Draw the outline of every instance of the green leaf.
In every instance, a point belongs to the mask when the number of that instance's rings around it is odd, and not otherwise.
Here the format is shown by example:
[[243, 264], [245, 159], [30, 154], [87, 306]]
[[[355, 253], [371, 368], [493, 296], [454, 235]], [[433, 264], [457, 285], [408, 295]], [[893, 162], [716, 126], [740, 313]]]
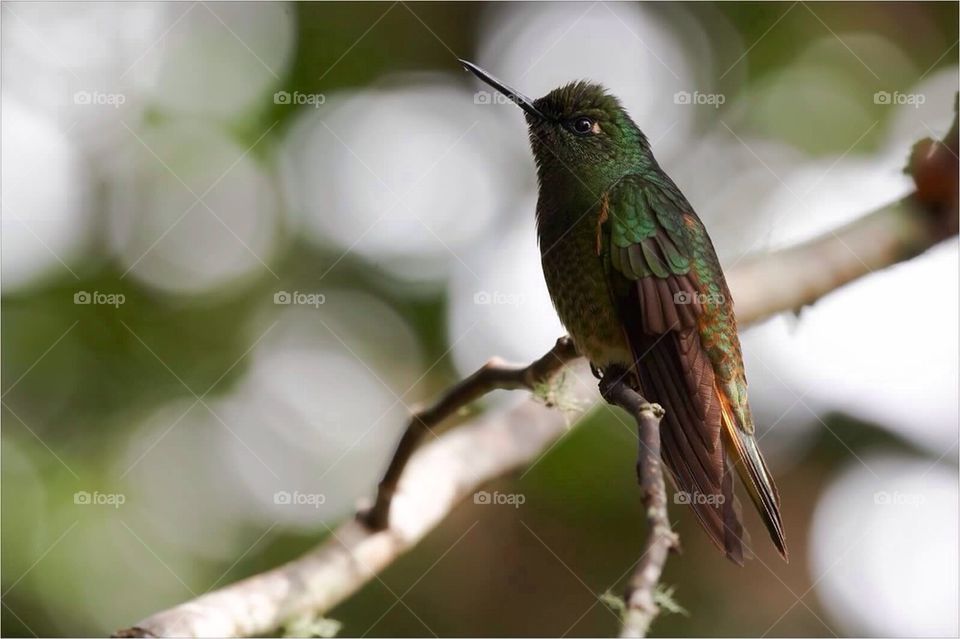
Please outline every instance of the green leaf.
[[282, 637], [319, 638], [328, 639], [336, 636], [341, 631], [342, 624], [338, 621], [320, 616], [314, 616], [306, 615], [295, 619], [290, 622], [284, 627]]
[[622, 597], [614, 594], [608, 590], [599, 597], [601, 601], [619, 615], [622, 615], [626, 609], [626, 603]]
[[678, 604], [674, 596], [676, 588], [672, 586], [668, 587], [659, 583], [654, 593], [654, 603], [662, 610], [669, 614], [680, 614], [684, 616], [690, 616], [689, 612], [684, 608]]
[[536, 399], [542, 402], [548, 407], [557, 409], [566, 415], [581, 409], [581, 404], [567, 387], [567, 371], [563, 371], [548, 381], [536, 384], [533, 389], [533, 394]]

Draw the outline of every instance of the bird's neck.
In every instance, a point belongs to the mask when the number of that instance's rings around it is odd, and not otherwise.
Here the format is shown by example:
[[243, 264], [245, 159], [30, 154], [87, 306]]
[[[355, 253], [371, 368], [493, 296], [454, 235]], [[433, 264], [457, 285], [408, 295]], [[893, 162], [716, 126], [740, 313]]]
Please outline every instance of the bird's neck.
[[553, 245], [564, 239], [571, 240], [595, 228], [597, 211], [608, 187], [606, 183], [588, 182], [581, 176], [567, 172], [561, 175], [553, 174], [546, 180], [541, 177], [536, 214], [537, 228], [541, 245]]
[[638, 152], [627, 157], [621, 162], [600, 167], [574, 167], [555, 158], [546, 159], [538, 164], [539, 193], [537, 211], [537, 221], [541, 236], [570, 232], [575, 226], [587, 225], [593, 228], [596, 224], [596, 212], [607, 193], [626, 175], [647, 174], [660, 170], [646, 146], [645, 138], [642, 147], [638, 146]]

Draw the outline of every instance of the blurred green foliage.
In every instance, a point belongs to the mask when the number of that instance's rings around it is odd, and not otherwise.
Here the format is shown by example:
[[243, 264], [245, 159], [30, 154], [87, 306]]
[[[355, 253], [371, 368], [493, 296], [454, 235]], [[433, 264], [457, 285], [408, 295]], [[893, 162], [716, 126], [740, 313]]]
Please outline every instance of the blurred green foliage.
[[[31, 586], [31, 563], [56, 573], [57, 551], [41, 555], [71, 523], [66, 497], [81, 488], [73, 474], [84, 476], [83, 489], [112, 484], [113, 458], [124, 448], [131, 426], [168, 401], [210, 391], [212, 397], [228, 392], [246, 369], [243, 361], [220, 379], [255, 339], [254, 320], [275, 287], [266, 276], [244, 291], [191, 304], [141, 287], [94, 245], [86, 262], [74, 266], [80, 282], [65, 271], [2, 299], [3, 443], [3, 636], [102, 634], [153, 611], [117, 606], [117, 615], [96, 621], [73, 618], [72, 594], [48, 578]], [[439, 636], [596, 636], [616, 633], [616, 615], [596, 597], [608, 590], [618, 594], [641, 545], [643, 531], [633, 473], [635, 440], [631, 429], [604, 408], [575, 428], [561, 445], [523, 477], [506, 478], [492, 489], [526, 494], [523, 508], [482, 508], [466, 503], [421, 545], [329, 615], [343, 624], [342, 635]], [[905, 447], [879, 430], [837, 415], [827, 421], [846, 443], [823, 431], [801, 466], [780, 480], [796, 561], [783, 566], [764, 548], [759, 559], [741, 570], [720, 560], [685, 511], [674, 510], [684, 545], [683, 555], [669, 562], [665, 580], [690, 616], [670, 615], [658, 620], [654, 632], [664, 636], [737, 636], [760, 632], [812, 585], [806, 566], [804, 531], [821, 486], [849, 457], [848, 448]], [[425, 69], [448, 70], [456, 66], [448, 47], [467, 55], [475, 46], [482, 3], [342, 3], [292, 4], [297, 26], [296, 56], [283, 85], [306, 93], [364, 86], [388, 72]], [[957, 3], [732, 3], [683, 5], [682, 10], [702, 19], [714, 11], [724, 14], [749, 46], [747, 88], [774, 79], [815, 39], [830, 31], [878, 35], [900, 46], [917, 68], [956, 64], [956, 49], [938, 61], [944, 43], [957, 40]], [[326, 277], [326, 285], [367, 291], [394, 307], [413, 327], [429, 361], [442, 358], [428, 380], [436, 387], [456, 376], [448, 356], [444, 296], [411, 299], [384, 280], [381, 270], [349, 255]], [[198, 593], [222, 574], [223, 584], [291, 559], [323, 538], [322, 526], [310, 534], [278, 530], [235, 564], [200, 562], [189, 582]], [[274, 269], [290, 286], [306, 288], [340, 256], [292, 238]], [[263, 159], [270, 157], [296, 111], [266, 102], [260, 110], [233, 125], [238, 140], [248, 146], [273, 121], [282, 122], [255, 152]], [[88, 588], [107, 599], [141, 584], [137, 563], [128, 563], [126, 583], [98, 583], [96, 564], [116, 562], [108, 538], [90, 547]], [[827, 636], [833, 632], [817, 618], [825, 614], [811, 595], [770, 630], [775, 635]], [[72, 304], [77, 289], [122, 291], [129, 303], [117, 309]], [[21, 487], [28, 470], [6, 455], [11, 446], [32, 462], [52, 502]], [[824, 153], [846, 150], [852, 125], [837, 120], [818, 124], [837, 127], [836, 145], [807, 149]], [[158, 610], [190, 596], [174, 581], [166, 597], [151, 604]], [[797, 131], [770, 131], [766, 122], [756, 122], [757, 129], [802, 145], [808, 137]], [[236, 534], [251, 544], [262, 532], [251, 527]], [[160, 353], [174, 375], [143, 346], [137, 336]]]

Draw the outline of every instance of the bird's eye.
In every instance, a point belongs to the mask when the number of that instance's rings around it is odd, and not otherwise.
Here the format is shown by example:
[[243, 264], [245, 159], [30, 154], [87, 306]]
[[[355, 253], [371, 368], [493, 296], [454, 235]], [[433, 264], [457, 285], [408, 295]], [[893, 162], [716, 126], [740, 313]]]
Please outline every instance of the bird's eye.
[[572, 128], [574, 132], [580, 135], [587, 135], [594, 131], [595, 123], [590, 117], [582, 116], [574, 119], [572, 123]]

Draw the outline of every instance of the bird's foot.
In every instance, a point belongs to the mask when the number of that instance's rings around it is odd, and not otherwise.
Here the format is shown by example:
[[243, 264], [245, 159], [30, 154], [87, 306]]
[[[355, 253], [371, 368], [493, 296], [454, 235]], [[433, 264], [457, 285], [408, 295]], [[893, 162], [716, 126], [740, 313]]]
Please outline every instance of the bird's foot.
[[611, 390], [616, 386], [623, 384], [629, 384], [629, 371], [624, 367], [617, 365], [611, 365], [604, 370], [602, 376], [598, 378], [600, 383], [598, 385], [602, 398], [607, 399]]
[[357, 521], [365, 527], [371, 532], [379, 532], [386, 529], [388, 525], [386, 514], [381, 511], [376, 510], [372, 508], [362, 509], [357, 511], [356, 516]]
[[373, 504], [365, 503], [361, 503], [358, 508], [356, 515], [356, 519], [368, 529], [372, 532], [378, 532], [387, 528], [389, 523], [389, 516], [392, 494], [389, 496], [378, 493], [377, 499]]

